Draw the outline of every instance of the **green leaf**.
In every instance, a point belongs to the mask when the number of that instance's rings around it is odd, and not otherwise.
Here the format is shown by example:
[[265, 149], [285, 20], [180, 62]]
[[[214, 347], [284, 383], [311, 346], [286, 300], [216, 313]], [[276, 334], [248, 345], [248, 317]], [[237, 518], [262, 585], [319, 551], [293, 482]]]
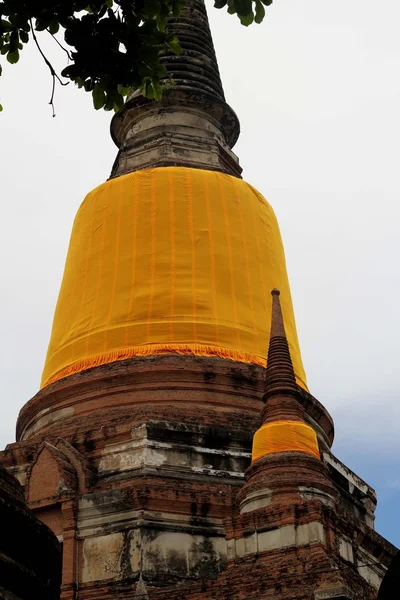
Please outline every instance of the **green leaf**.
[[25, 31], [20, 31], [20, 38], [23, 43], [28, 43], [29, 41], [29, 34]]
[[10, 30], [12, 27], [11, 23], [9, 21], [2, 19], [1, 18], [0, 25], [0, 31], [10, 31]]
[[153, 100], [154, 98], [154, 91], [150, 80], [147, 85], [145, 87], [145, 95], [148, 99]]
[[112, 95], [108, 95], [107, 98], [104, 108], [105, 111], [109, 111], [113, 110], [114, 106], [113, 96]]
[[161, 100], [163, 95], [163, 91], [161, 85], [157, 82], [153, 80], [151, 83], [152, 93], [153, 99], [157, 101], [159, 101]]
[[139, 62], [138, 65], [138, 73], [141, 77], [145, 77], [151, 75], [152, 71], [150, 67], [146, 64], [142, 62]]
[[144, 97], [150, 98], [153, 92], [151, 88], [150, 87], [150, 79], [147, 77], [143, 79], [142, 86], [142, 93]]
[[17, 31], [15, 30], [13, 30], [10, 35], [10, 52], [12, 53], [19, 48], [19, 35]]
[[3, 107], [0, 103], [0, 112], [4, 111], [3, 110]]
[[257, 24], [260, 24], [263, 20], [265, 16], [265, 9], [261, 1], [260, 0], [256, 0], [255, 5], [256, 10], [255, 15], [255, 19], [254, 19]]
[[164, 64], [159, 64], [154, 70], [154, 75], [159, 78], [161, 79], [167, 76], [167, 70]]
[[15, 50], [11, 52], [8, 52], [7, 56], [7, 60], [10, 64], [14, 64], [18, 63], [20, 57], [18, 48]]
[[180, 14], [185, 4], [185, 0], [173, 0], [172, 7], [172, 13], [174, 17], [179, 17]]
[[49, 26], [50, 25], [49, 21], [38, 18], [37, 17], [35, 24], [35, 30], [38, 31], [42, 31], [46, 30]]
[[124, 87], [120, 85], [118, 87], [118, 92], [122, 97], [126, 97], [129, 93], [131, 90], [131, 88], [129, 87]]
[[220, 9], [227, 5], [227, 0], [215, 0], [214, 5], [215, 8]]
[[157, 0], [146, 0], [144, 6], [144, 10], [146, 14], [147, 17], [152, 18], [153, 18], [160, 14], [161, 10], [161, 3]]
[[166, 42], [168, 47], [174, 54], [179, 55], [182, 53], [182, 49], [179, 42], [178, 38], [175, 36], [174, 37]]
[[252, 0], [231, 0], [233, 1], [228, 3], [234, 5], [239, 18], [243, 17], [245, 18], [249, 16], [253, 11], [253, 4]]
[[273, 3], [273, 0], [261, 0], [264, 5], [269, 6]]
[[246, 27], [252, 24], [254, 20], [254, 16], [253, 12], [252, 12], [247, 15], [243, 16], [239, 16], [240, 20], [242, 25], [246, 26]]
[[2, 67], [0, 64], [0, 77], [2, 74]]
[[124, 103], [124, 99], [122, 95], [120, 93], [116, 92], [113, 97], [114, 99], [114, 106], [118, 106], [117, 107], [118, 110], [123, 107]]
[[104, 105], [106, 100], [106, 96], [104, 90], [98, 85], [100, 84], [96, 84], [92, 92], [93, 103], [94, 107], [96, 110], [100, 110]]
[[59, 31], [59, 24], [57, 21], [53, 20], [50, 24], [48, 29], [51, 34], [54, 35]]
[[89, 92], [94, 90], [94, 84], [92, 80], [90, 79], [84, 81], [84, 87], [85, 91]]
[[167, 18], [164, 16], [157, 15], [156, 19], [157, 27], [161, 33], [166, 31], [167, 22]]

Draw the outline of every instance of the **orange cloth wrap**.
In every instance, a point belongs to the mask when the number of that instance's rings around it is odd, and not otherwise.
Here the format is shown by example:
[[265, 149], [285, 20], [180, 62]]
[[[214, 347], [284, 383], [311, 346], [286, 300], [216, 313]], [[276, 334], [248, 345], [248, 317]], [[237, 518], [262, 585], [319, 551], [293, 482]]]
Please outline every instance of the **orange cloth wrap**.
[[316, 434], [312, 427], [304, 423], [295, 421], [278, 421], [265, 424], [254, 434], [253, 442], [252, 459], [254, 461], [271, 453], [293, 451], [307, 453], [320, 459], [318, 443]]
[[243, 180], [217, 172], [177, 167], [167, 167], [139, 171], [108, 181], [89, 193], [78, 211], [74, 224], [61, 288], [55, 313], [50, 343], [42, 379], [42, 387], [56, 380], [92, 367], [136, 356], [147, 356], [162, 353], [186, 353], [205, 356], [214, 356], [263, 365], [267, 354], [271, 316], [270, 290], [277, 286], [281, 291], [282, 307], [290, 350], [298, 383], [307, 390], [298, 342], [282, 243], [277, 221], [271, 207], [259, 193]]

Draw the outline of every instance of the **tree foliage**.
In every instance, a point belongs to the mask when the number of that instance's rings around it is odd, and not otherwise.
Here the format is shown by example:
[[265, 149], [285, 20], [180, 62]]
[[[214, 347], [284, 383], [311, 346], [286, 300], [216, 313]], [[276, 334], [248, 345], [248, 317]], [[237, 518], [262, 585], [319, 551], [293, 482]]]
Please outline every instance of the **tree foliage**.
[[[11, 64], [16, 64], [25, 45], [33, 41], [51, 73], [53, 85], [50, 103], [53, 107], [55, 84], [66, 85], [69, 79], [86, 91], [92, 93], [94, 108], [117, 111], [122, 106], [130, 89], [141, 89], [143, 94], [150, 99], [161, 99], [167, 75], [165, 67], [159, 60], [160, 53], [171, 52], [177, 54], [181, 52], [179, 40], [168, 32], [166, 27], [168, 18], [179, 16], [186, 0], [0, 0], [0, 53]], [[230, 14], [237, 14], [242, 24], [247, 26], [254, 22], [261, 23], [265, 14], [264, 5], [270, 5], [273, 0], [215, 0], [215, 8], [226, 8]], [[48, 58], [42, 50], [40, 42], [42, 35], [50, 35], [68, 57], [68, 64], [60, 74], [56, 72]], [[3, 68], [0, 61], [0, 76]], [[61, 43], [60, 36], [65, 37]]]

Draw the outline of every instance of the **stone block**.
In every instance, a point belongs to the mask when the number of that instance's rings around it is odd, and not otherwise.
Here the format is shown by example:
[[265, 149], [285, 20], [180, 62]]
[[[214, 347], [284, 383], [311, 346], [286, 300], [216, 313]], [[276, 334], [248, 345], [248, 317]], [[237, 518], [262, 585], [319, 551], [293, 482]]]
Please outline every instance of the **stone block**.
[[235, 540], [233, 539], [227, 541], [227, 559], [229, 560], [233, 560], [236, 556], [235, 544]]
[[243, 538], [239, 538], [235, 540], [235, 544], [236, 548], [235, 549], [236, 553], [236, 557], [240, 557], [244, 556], [245, 552], [245, 547], [244, 540]]
[[329, 588], [316, 590], [314, 593], [314, 600], [354, 600], [354, 596], [353, 596], [348, 588], [344, 586], [338, 586], [336, 587], [331, 587]]
[[104, 579], [117, 578], [121, 575], [120, 564], [123, 547], [124, 538], [122, 533], [115, 533], [113, 534], [89, 538], [84, 541], [83, 552], [84, 563], [82, 577], [83, 582], [99, 581]]
[[244, 548], [245, 554], [257, 553], [257, 535], [258, 534], [254, 533], [253, 534], [245, 537], [244, 540]]
[[283, 548], [294, 544], [294, 526], [290, 525], [291, 526], [287, 526], [269, 531], [265, 531], [258, 534], [258, 551], [261, 552]]
[[340, 539], [339, 548], [339, 553], [341, 557], [345, 560], [349, 562], [354, 562], [354, 558], [353, 549], [351, 543], [347, 540], [343, 538]]

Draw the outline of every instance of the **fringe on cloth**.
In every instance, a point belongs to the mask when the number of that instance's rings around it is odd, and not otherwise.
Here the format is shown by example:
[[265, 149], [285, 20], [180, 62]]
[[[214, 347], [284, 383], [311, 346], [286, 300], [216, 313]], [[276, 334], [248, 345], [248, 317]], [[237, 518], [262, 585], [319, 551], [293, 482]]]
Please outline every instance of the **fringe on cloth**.
[[[41, 389], [61, 379], [78, 373], [85, 370], [110, 363], [136, 357], [146, 357], [163, 354], [175, 354], [212, 357], [216, 356], [221, 358], [244, 363], [253, 364], [264, 367], [266, 366], [266, 360], [254, 355], [230, 349], [208, 345], [186, 344], [176, 344], [166, 345], [153, 344], [119, 349], [86, 358], [76, 362], [61, 370], [43, 384]], [[306, 389], [305, 384], [299, 381], [299, 384]]]

